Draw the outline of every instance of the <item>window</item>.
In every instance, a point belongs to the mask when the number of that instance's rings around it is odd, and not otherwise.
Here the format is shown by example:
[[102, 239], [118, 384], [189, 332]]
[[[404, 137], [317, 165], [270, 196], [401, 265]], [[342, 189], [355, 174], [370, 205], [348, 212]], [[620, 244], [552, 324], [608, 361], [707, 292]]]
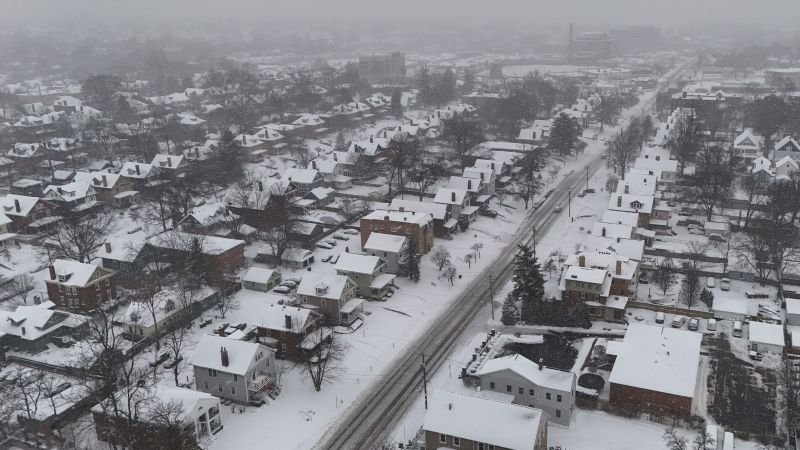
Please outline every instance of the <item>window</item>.
[[214, 369], [208, 369], [208, 375], [212, 377], [216, 377], [217, 375], [217, 371]]
[[207, 390], [208, 390], [208, 382], [206, 381], [204, 381], [204, 389]]
[[495, 389], [495, 383], [494, 381], [490, 381], [489, 385], [490, 389]]
[[508, 393], [512, 392], [512, 387], [511, 385], [507, 385], [506, 389]]
[[232, 386], [231, 389], [231, 393], [232, 395], [236, 395], [236, 391], [235, 386]]
[[447, 442], [447, 436], [445, 434], [441, 434], [440, 433], [439, 438], [440, 443], [444, 443], [443, 444]]
[[223, 389], [221, 384], [218, 384], [218, 390], [220, 393], [223, 392]]
[[233, 376], [233, 380], [234, 382], [238, 381], [238, 377], [235, 373]]
[[556, 410], [556, 417], [559, 418], [561, 417], [561, 410]]
[[558, 402], [562, 402], [562, 395], [557, 395], [556, 400]]
[[551, 400], [551, 393], [546, 393], [546, 398], [547, 400]]
[[524, 389], [523, 387], [519, 387], [518, 390], [519, 395], [523, 395], [524, 393]]
[[478, 450], [486, 450], [486, 447], [484, 443], [478, 443]]
[[453, 439], [453, 445], [456, 447], [460, 447], [460, 438], [454, 436]]
[[529, 395], [531, 396], [535, 396], [535, 392], [534, 389], [529, 389]]

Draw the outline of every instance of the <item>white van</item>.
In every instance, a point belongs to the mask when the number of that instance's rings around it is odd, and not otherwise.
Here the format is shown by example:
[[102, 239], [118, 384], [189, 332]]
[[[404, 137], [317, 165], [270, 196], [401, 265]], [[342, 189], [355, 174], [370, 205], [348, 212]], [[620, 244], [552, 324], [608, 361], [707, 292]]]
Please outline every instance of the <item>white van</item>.
[[716, 319], [712, 318], [709, 318], [707, 322], [707, 330], [710, 331], [716, 331], [717, 327], [717, 323]]
[[733, 330], [732, 335], [735, 337], [742, 337], [743, 335], [742, 326], [742, 322], [739, 320], [735, 320], [733, 324]]
[[657, 312], [655, 318], [655, 323], [659, 324], [663, 324], [665, 321], [665, 314], [662, 312]]

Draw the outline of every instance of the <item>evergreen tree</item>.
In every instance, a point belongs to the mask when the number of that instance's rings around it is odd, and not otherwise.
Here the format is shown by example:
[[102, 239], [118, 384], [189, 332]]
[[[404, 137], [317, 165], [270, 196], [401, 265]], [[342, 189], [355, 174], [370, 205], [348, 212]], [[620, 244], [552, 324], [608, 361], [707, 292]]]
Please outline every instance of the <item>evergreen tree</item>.
[[514, 257], [514, 270], [512, 279], [514, 286], [509, 296], [521, 302], [521, 317], [524, 322], [532, 322], [536, 313], [537, 305], [540, 305], [544, 297], [544, 281], [539, 264], [534, 251], [528, 245], [520, 245], [518, 254]]
[[549, 144], [550, 148], [555, 150], [562, 155], [567, 155], [571, 154], [576, 145], [581, 134], [581, 128], [576, 119], [570, 117], [563, 113], [556, 118], [553, 122]]
[[417, 283], [420, 279], [420, 264], [421, 256], [416, 252], [417, 246], [413, 241], [411, 241], [401, 249], [399, 260], [399, 268], [402, 276], [404, 276]]
[[475, 88], [476, 83], [475, 77], [475, 73], [470, 69], [466, 69], [464, 73], [463, 82], [461, 89], [462, 93], [467, 94], [471, 93]]
[[512, 295], [508, 295], [504, 301], [502, 310], [501, 321], [504, 325], [515, 325], [519, 322], [520, 318], [520, 311]]
[[348, 149], [348, 145], [346, 141], [342, 131], [340, 131], [337, 135], [335, 144], [334, 149], [334, 151], [341, 152], [346, 152]]
[[401, 118], [403, 113], [402, 98], [402, 93], [399, 88], [395, 88], [392, 94], [391, 101], [390, 110], [392, 115], [396, 118]]
[[431, 84], [431, 79], [429, 70], [426, 66], [422, 66], [418, 71], [415, 77], [417, 86], [419, 90], [419, 102], [423, 104], [429, 104], [433, 103], [433, 90]]

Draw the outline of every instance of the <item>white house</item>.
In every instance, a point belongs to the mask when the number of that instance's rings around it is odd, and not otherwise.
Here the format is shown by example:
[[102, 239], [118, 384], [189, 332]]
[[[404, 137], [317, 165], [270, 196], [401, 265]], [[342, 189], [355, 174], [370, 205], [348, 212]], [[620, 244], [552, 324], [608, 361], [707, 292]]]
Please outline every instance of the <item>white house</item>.
[[281, 281], [281, 275], [278, 271], [266, 268], [256, 267], [251, 267], [242, 278], [242, 287], [247, 289], [267, 292], [278, 285]]
[[372, 232], [363, 247], [364, 252], [370, 255], [382, 258], [386, 263], [386, 267], [385, 272], [393, 274], [397, 274], [400, 269], [400, 261], [403, 250], [408, 244], [408, 238], [404, 236], [384, 234], [385, 233]]
[[781, 325], [752, 321], [749, 324], [749, 330], [750, 350], [760, 352], [768, 352], [776, 354], [782, 354], [785, 344], [784, 333], [784, 329]]

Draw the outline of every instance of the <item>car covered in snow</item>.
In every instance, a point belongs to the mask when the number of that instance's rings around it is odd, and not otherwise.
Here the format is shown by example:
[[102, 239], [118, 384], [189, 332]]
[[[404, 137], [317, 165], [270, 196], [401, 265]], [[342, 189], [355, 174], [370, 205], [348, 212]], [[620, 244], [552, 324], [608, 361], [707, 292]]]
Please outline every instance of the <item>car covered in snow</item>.
[[722, 278], [720, 284], [720, 289], [723, 291], [729, 291], [731, 286], [731, 282], [729, 278]]
[[291, 288], [288, 287], [283, 285], [276, 286], [278, 287], [273, 288], [273, 292], [279, 294], [288, 294], [291, 292]]
[[325, 241], [320, 241], [322, 242], [318, 242], [316, 245], [317, 248], [327, 249], [331, 249], [334, 247]]

